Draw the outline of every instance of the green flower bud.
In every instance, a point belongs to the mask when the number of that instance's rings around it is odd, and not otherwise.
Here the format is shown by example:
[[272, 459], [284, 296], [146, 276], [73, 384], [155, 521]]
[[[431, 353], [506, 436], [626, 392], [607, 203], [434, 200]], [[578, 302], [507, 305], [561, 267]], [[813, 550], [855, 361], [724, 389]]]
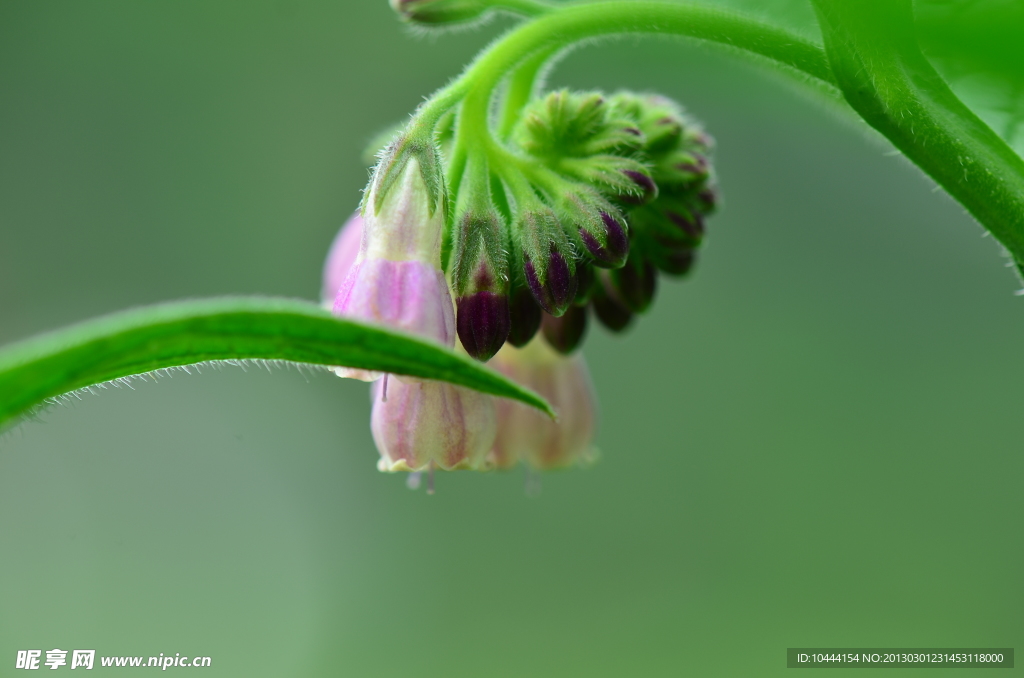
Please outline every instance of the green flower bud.
[[667, 155], [656, 164], [652, 170], [660, 185], [665, 186], [667, 190], [677, 191], [680, 187], [684, 190], [704, 184], [710, 178], [710, 166], [707, 157], [694, 151], [679, 151]]
[[680, 200], [665, 198], [631, 213], [631, 223], [635, 232], [647, 241], [652, 241], [656, 247], [663, 247], [672, 249], [697, 247], [701, 244], [705, 228], [704, 219], [699, 209], [695, 207], [693, 200]]
[[594, 265], [606, 268], [617, 268], [624, 264], [629, 252], [629, 239], [625, 219], [618, 209], [591, 190], [568, 194], [559, 205], [559, 215], [563, 223], [576, 229], [580, 242], [593, 259]]
[[632, 158], [609, 155], [596, 155], [585, 158], [567, 158], [562, 160], [559, 166], [565, 173], [586, 184], [599, 188], [603, 192], [624, 205], [640, 205], [648, 203], [657, 197], [658, 189], [649, 169], [642, 163]]
[[560, 90], [533, 104], [525, 113], [516, 138], [518, 145], [532, 155], [556, 163], [565, 158], [583, 158], [600, 154], [631, 155], [644, 147], [644, 135], [632, 119], [610, 116], [604, 96], [598, 93], [583, 94]]
[[719, 193], [717, 187], [706, 187], [700, 190], [695, 197], [695, 201], [700, 211], [705, 215], [709, 215], [716, 211], [720, 202]]
[[655, 95], [638, 95], [628, 92], [618, 92], [610, 98], [609, 105], [614, 114], [633, 120], [645, 137], [644, 153], [650, 157], [676, 148], [682, 138], [687, 122], [681, 108], [674, 102], [667, 98]]
[[381, 153], [379, 161], [375, 168], [367, 196], [372, 196], [371, 204], [364, 205], [364, 209], [369, 208], [375, 214], [379, 212], [389, 192], [403, 175], [405, 169], [410, 160], [415, 159], [426, 190], [426, 198], [430, 216], [440, 209], [443, 217], [447, 202], [444, 180], [444, 174], [439, 152], [432, 139], [404, 134], [390, 143]]

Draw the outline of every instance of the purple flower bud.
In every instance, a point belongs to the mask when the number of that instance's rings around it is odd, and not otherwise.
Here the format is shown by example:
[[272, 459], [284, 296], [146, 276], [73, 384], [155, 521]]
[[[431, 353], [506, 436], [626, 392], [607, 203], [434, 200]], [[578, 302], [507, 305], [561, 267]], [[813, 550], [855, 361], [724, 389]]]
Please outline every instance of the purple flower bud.
[[641, 261], [639, 262], [627, 262], [626, 266], [610, 272], [610, 278], [618, 299], [631, 311], [635, 313], [642, 313], [648, 308], [654, 296], [656, 288], [657, 274], [655, 268], [650, 262]]
[[601, 211], [599, 214], [604, 232], [602, 238], [597, 237], [589, 230], [585, 228], [580, 228], [580, 236], [587, 250], [593, 258], [595, 265], [607, 268], [617, 268], [622, 266], [628, 257], [629, 249], [629, 239], [623, 224], [619, 219], [605, 211]]
[[598, 288], [593, 297], [591, 302], [598, 320], [609, 330], [616, 333], [624, 331], [630, 324], [633, 318], [632, 312], [603, 289]]
[[507, 341], [516, 347], [523, 347], [534, 337], [541, 325], [542, 311], [529, 290], [519, 287], [512, 292], [510, 304], [510, 328]]
[[491, 358], [504, 344], [510, 329], [510, 318], [508, 296], [487, 291], [480, 291], [466, 297], [459, 298], [457, 302], [457, 329], [460, 340], [467, 353], [478, 360], [485, 361]]
[[519, 403], [506, 399], [496, 399], [498, 417], [497, 434], [490, 459], [498, 468], [510, 468], [521, 460], [538, 469], [546, 470], [593, 461], [595, 454], [592, 444], [597, 422], [596, 401], [582, 354], [565, 357], [552, 350], [539, 336], [521, 350], [506, 345], [489, 364], [510, 378], [544, 396], [559, 415], [556, 422]]
[[555, 317], [548, 314], [544, 314], [541, 327], [544, 338], [558, 352], [566, 355], [571, 354], [581, 343], [586, 331], [587, 323], [587, 308], [583, 306], [572, 305], [561, 317]]
[[[487, 467], [486, 457], [495, 439], [496, 427], [495, 399], [484, 394], [442, 382], [407, 380], [390, 376], [386, 385], [380, 380], [373, 387], [372, 434], [381, 457], [377, 467], [385, 472], [429, 470], [432, 466], [444, 470], [465, 469], [482, 470]], [[387, 388], [386, 401], [382, 396]]]
[[331, 245], [324, 267], [321, 300], [322, 305], [329, 309], [333, 308], [338, 293], [354, 263], [359, 253], [362, 235], [362, 218], [357, 211], [345, 224], [339, 231]]
[[664, 214], [673, 224], [677, 226], [684, 235], [695, 244], [699, 243], [703, 236], [705, 231], [703, 217], [697, 212], [665, 210]]
[[696, 254], [695, 250], [687, 248], [670, 250], [662, 254], [656, 262], [659, 269], [669, 275], [678, 276], [686, 275], [690, 271], [696, 260]]
[[623, 174], [629, 178], [639, 189], [639, 193], [626, 193], [618, 196], [618, 200], [623, 203], [635, 206], [643, 205], [655, 199], [658, 193], [657, 186], [651, 177], [646, 173], [634, 170], [623, 170]]
[[524, 263], [524, 273], [534, 297], [543, 310], [556, 317], [562, 315], [574, 299], [577, 287], [577, 277], [569, 260], [552, 244], [548, 260], [543, 265], [543, 270], [527, 256]]
[[452, 286], [457, 296], [457, 330], [463, 346], [470, 355], [483, 362], [492, 357], [505, 342], [509, 329], [507, 241], [501, 218], [493, 210], [467, 212], [459, 219], [454, 236], [451, 276]]
[[576, 294], [574, 298], [574, 304], [577, 306], [586, 306], [590, 300], [596, 279], [593, 266], [589, 263], [583, 262], [577, 262], [577, 278], [578, 282]]

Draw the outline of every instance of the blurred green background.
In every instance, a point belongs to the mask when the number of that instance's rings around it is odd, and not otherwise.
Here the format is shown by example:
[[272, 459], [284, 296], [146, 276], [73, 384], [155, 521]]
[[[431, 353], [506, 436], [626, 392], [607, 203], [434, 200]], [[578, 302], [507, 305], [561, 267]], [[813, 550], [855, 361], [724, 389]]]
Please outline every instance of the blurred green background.
[[[546, 475], [540, 497], [526, 497], [522, 473], [441, 475], [433, 498], [375, 470], [366, 386], [330, 376], [227, 368], [86, 398], [0, 437], [0, 675], [12, 675], [17, 649], [96, 649], [98, 655], [209, 655], [209, 676], [782, 676], [787, 646], [1024, 647], [1024, 514], [1021, 398], [1024, 302], [998, 248], [958, 206], [905, 160], [776, 76], [710, 48], [664, 40], [630, 39], [575, 51], [552, 76], [554, 86], [652, 89], [681, 100], [716, 138], [725, 209], [710, 221], [710, 242], [692, 280], [662, 284], [654, 311], [623, 338], [593, 328], [585, 349], [602, 404], [601, 462], [592, 469]], [[128, 306], [184, 297], [250, 292], [316, 298], [325, 248], [357, 203], [368, 175], [359, 154], [373, 134], [401, 119], [510, 23], [500, 20], [479, 31], [418, 38], [400, 26], [384, 0], [211, 2], [30, 2], [0, 1], [0, 343]]]

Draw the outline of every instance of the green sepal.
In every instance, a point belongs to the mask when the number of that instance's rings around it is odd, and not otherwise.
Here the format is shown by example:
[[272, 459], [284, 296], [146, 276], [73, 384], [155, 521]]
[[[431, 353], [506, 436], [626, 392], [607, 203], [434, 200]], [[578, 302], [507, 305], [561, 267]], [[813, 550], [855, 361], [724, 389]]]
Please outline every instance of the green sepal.
[[381, 152], [379, 161], [374, 171], [367, 197], [373, 201], [372, 208], [375, 214], [379, 212], [388, 193], [402, 175], [409, 161], [414, 157], [418, 162], [418, 166], [427, 191], [428, 207], [431, 217], [438, 209], [446, 210], [447, 202], [444, 175], [440, 152], [430, 134], [404, 134], [395, 139]]

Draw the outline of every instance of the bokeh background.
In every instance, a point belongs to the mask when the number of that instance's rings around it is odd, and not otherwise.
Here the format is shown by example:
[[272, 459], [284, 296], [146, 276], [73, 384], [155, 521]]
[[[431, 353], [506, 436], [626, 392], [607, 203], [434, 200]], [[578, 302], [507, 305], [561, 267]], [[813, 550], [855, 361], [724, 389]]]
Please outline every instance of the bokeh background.
[[[591, 469], [546, 475], [540, 497], [526, 497], [522, 473], [441, 475], [435, 497], [376, 471], [366, 386], [330, 376], [228, 368], [84, 398], [0, 437], [0, 675], [12, 675], [17, 649], [96, 649], [99, 655], [209, 655], [209, 676], [782, 676], [787, 646], [1024, 646], [1024, 514], [1021, 395], [1024, 299], [996, 244], [955, 203], [888, 147], [776, 75], [712, 48], [668, 40], [632, 39], [579, 50], [554, 71], [553, 86], [652, 89], [681, 100], [714, 134], [726, 208], [711, 220], [709, 244], [692, 280], [662, 284], [654, 310], [622, 338], [593, 327], [585, 348], [602, 405], [601, 462]], [[510, 23], [502, 19], [477, 31], [418, 38], [399, 25], [384, 0], [211, 2], [28, 2], [0, 1], [0, 343], [129, 306], [186, 297], [253, 292], [315, 299], [326, 246], [357, 203], [368, 172], [360, 157], [367, 140], [408, 113]]]

